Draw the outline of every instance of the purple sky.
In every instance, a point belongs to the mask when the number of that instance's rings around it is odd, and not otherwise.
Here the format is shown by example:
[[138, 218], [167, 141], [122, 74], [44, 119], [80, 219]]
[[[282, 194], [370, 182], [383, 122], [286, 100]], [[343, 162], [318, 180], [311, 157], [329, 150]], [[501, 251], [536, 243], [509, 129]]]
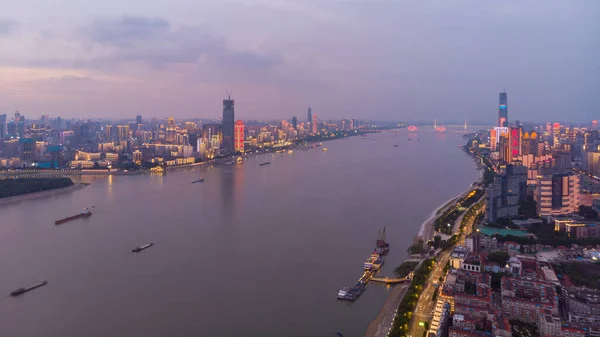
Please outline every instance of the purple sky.
[[43, 113], [53, 116], [119, 118], [136, 116], [219, 117], [225, 90], [232, 90], [236, 103], [236, 118], [289, 118], [295, 114], [303, 121], [309, 103], [320, 118], [363, 118], [397, 120], [454, 120], [492, 121], [496, 118], [498, 94], [505, 86], [509, 94], [509, 119], [531, 120], [588, 121], [600, 117], [600, 1], [446, 0], [433, 1], [375, 0], [112, 0], [95, 1], [66, 0], [1, 0], [0, 25], [0, 113], [12, 114], [17, 109], [29, 118], [37, 118]]

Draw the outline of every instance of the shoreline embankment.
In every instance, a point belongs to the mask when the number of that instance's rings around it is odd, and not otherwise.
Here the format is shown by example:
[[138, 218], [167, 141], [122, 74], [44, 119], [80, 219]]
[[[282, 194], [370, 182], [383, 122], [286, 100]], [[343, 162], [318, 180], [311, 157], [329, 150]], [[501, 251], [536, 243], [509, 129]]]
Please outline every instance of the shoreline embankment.
[[10, 197], [0, 199], [0, 206], [25, 201], [41, 198], [52, 196], [65, 193], [70, 192], [76, 191], [82, 189], [87, 186], [84, 184], [79, 184], [81, 183], [69, 186], [45, 191], [29, 193], [21, 195]]

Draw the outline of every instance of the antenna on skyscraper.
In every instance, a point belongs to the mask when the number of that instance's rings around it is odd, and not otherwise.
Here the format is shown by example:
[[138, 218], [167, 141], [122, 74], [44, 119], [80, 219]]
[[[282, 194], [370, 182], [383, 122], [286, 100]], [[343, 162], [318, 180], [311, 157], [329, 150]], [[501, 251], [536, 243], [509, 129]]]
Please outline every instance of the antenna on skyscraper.
[[233, 92], [229, 90], [226, 90], [226, 94], [229, 100], [231, 100], [231, 96]]

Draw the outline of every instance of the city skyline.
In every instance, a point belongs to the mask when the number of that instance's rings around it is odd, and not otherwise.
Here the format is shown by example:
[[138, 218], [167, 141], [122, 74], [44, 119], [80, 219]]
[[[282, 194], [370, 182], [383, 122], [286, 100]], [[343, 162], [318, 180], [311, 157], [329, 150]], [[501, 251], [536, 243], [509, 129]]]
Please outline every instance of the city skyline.
[[[321, 119], [358, 118], [380, 120], [440, 120], [451, 115], [457, 120], [494, 122], [494, 96], [505, 87], [511, 96], [511, 112], [525, 120], [561, 120], [567, 115], [575, 122], [587, 122], [597, 113], [598, 70], [594, 61], [599, 51], [591, 33], [600, 6], [594, 1], [575, 3], [552, 1], [541, 6], [513, 1], [498, 3], [459, 1], [444, 4], [367, 2], [329, 3], [260, 0], [250, 4], [235, 0], [200, 4], [183, 1], [176, 3], [158, 1], [142, 6], [136, 2], [125, 5], [111, 1], [80, 8], [75, 1], [63, 0], [58, 4], [30, 1], [10, 4], [0, 20], [0, 41], [6, 48], [0, 58], [0, 113], [10, 114], [18, 109], [28, 116], [47, 114], [52, 116], [106, 118], [129, 115], [217, 118], [221, 111], [219, 99], [227, 89], [234, 89], [239, 119], [286, 119], [302, 113], [310, 103]], [[231, 8], [236, 8], [245, 13], [241, 18]], [[268, 27], [278, 26], [277, 33]]]

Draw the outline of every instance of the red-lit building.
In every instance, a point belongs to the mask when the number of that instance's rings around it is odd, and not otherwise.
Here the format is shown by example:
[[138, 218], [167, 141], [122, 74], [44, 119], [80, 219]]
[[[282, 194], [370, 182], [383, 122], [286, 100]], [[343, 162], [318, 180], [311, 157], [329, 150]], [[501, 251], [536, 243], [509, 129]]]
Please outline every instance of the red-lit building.
[[510, 144], [511, 149], [512, 157], [515, 157], [521, 155], [522, 151], [522, 131], [520, 127], [511, 127], [510, 130]]
[[239, 120], [235, 122], [234, 133], [234, 151], [239, 152], [244, 152], [244, 125], [243, 121]]

